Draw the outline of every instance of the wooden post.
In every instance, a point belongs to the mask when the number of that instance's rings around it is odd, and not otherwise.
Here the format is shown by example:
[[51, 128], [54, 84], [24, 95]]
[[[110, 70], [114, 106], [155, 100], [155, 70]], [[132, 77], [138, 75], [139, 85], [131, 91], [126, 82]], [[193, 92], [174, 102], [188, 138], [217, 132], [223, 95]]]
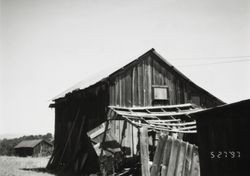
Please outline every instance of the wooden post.
[[148, 131], [147, 127], [143, 127], [139, 129], [140, 131], [140, 148], [141, 164], [141, 168], [142, 176], [150, 176], [149, 163], [149, 151], [148, 146], [149, 142], [148, 137]]

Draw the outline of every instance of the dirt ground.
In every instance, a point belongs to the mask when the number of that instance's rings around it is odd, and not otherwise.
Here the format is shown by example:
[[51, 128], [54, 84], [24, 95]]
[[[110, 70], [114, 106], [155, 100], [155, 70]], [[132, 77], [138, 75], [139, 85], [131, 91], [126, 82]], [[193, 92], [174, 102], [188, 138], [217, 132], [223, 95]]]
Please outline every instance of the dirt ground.
[[37, 158], [27, 157], [16, 157], [0, 156], [0, 176], [55, 176], [55, 175], [48, 173], [44, 172], [44, 168], [46, 167], [48, 160], [49, 162], [49, 157], [41, 157]]

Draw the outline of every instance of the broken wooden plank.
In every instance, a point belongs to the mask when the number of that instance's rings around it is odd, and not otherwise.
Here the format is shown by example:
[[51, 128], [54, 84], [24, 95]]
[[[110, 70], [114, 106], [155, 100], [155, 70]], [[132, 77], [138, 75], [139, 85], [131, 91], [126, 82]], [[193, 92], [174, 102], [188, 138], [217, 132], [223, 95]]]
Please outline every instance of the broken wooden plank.
[[199, 160], [198, 149], [195, 145], [193, 148], [192, 163], [191, 167], [190, 176], [200, 176], [200, 171]]
[[158, 174], [160, 171], [161, 166], [160, 166], [162, 161], [164, 149], [166, 143], [167, 137], [167, 135], [160, 135], [157, 147], [155, 153], [153, 161], [153, 164], [151, 170], [151, 176], [158, 176]]
[[180, 146], [180, 142], [179, 140], [173, 139], [172, 145], [171, 147], [171, 151], [169, 161], [167, 172], [167, 176], [174, 176], [175, 168], [176, 168], [176, 164], [178, 152]]
[[172, 143], [173, 141], [172, 137], [169, 136], [167, 140], [166, 144], [164, 148], [163, 159], [162, 164], [161, 175], [165, 176], [167, 174], [168, 164], [169, 166], [169, 161], [171, 150]]
[[186, 154], [187, 148], [187, 143], [182, 141], [180, 141], [180, 145], [178, 154], [177, 158], [178, 158], [177, 160], [175, 172], [175, 176], [182, 176], [183, 171], [185, 163]]
[[188, 147], [185, 161], [184, 171], [183, 176], [190, 176], [190, 173], [192, 161], [193, 145], [189, 144], [188, 143]]

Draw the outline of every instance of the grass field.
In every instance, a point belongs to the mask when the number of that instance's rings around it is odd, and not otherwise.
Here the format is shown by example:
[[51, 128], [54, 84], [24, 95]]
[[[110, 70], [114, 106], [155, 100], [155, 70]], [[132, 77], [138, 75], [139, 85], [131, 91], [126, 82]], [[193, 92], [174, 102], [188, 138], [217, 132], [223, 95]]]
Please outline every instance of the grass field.
[[49, 162], [49, 157], [31, 158], [33, 157], [16, 157], [0, 156], [0, 176], [54, 176], [54, 175], [49, 173], [43, 172], [45, 167], [46, 167], [48, 160]]

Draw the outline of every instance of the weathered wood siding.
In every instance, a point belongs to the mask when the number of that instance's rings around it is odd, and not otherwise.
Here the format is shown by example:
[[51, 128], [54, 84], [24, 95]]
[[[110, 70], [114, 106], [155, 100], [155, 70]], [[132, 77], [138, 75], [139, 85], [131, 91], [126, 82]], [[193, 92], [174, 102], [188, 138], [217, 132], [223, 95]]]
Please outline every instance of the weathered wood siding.
[[[110, 105], [117, 106], [127, 107], [138, 106], [150, 106], [154, 105], [153, 102], [152, 86], [155, 85], [159, 86], [163, 85], [168, 87], [169, 98], [168, 105], [177, 104], [189, 103], [191, 102], [195, 103], [200, 102], [197, 104], [205, 107], [209, 107], [218, 105], [218, 103], [194, 85], [179, 75], [169, 66], [157, 57], [158, 56], [151, 55], [146, 55], [145, 58], [138, 60], [129, 66], [118, 72], [110, 76], [109, 95]], [[193, 101], [195, 96], [199, 101]]]
[[[138, 129], [129, 123], [123, 120], [113, 120], [115, 121], [110, 121], [110, 131], [112, 136], [121, 146], [125, 147], [130, 150], [129, 154], [126, 155], [131, 156], [136, 155], [137, 151], [138, 137]], [[123, 136], [124, 138], [121, 137]]]
[[[153, 93], [152, 85], [163, 86], [168, 86], [168, 91], [169, 99], [167, 104], [171, 105], [175, 104], [192, 103], [208, 108], [209, 107], [213, 107], [219, 105], [219, 102], [212, 97], [206, 94], [206, 92], [202, 90], [191, 82], [187, 80], [173, 70], [173, 68], [165, 63], [155, 55], [151, 54], [148, 54], [134, 62], [128, 66], [110, 76], [109, 85], [109, 104], [113, 106], [131, 107], [136, 106], [154, 106]], [[138, 130], [130, 124], [126, 124], [125, 129], [124, 128], [124, 121], [112, 121], [111, 124], [115, 138], [123, 146], [131, 148], [131, 154], [136, 154], [137, 150], [136, 146], [138, 142], [138, 138], [137, 134]], [[193, 135], [186, 135], [187, 141], [193, 141], [195, 144], [196, 137], [191, 138]], [[123, 140], [121, 140], [123, 130], [125, 134]]]
[[[96, 127], [106, 120], [108, 107], [109, 105], [126, 107], [141, 106], [150, 106], [155, 105], [153, 99], [153, 85], [164, 86], [168, 87], [169, 100], [166, 103], [170, 105], [175, 104], [179, 104], [193, 102], [204, 107], [212, 107], [223, 103], [190, 81], [177, 71], [167, 64], [152, 50], [151, 50], [135, 60], [102, 80], [91, 86], [82, 90], [77, 90], [67, 94], [64, 97], [56, 99], [53, 105], [55, 108], [55, 149], [48, 165], [49, 168], [66, 167], [73, 169], [77, 172], [83, 171], [89, 164], [97, 161], [89, 162], [97, 158], [95, 154], [86, 156], [93, 147], [91, 145], [86, 147], [85, 140], [90, 144], [86, 132]], [[114, 135], [117, 141], [123, 145], [131, 148], [131, 155], [137, 152], [136, 146], [138, 142], [137, 134], [137, 130], [129, 124], [124, 127], [124, 121], [114, 121], [113, 124]], [[123, 131], [127, 137], [121, 140]]]
[[38, 145], [34, 147], [33, 152], [33, 156], [38, 157], [42, 156], [46, 156], [51, 155], [53, 150], [53, 146], [49, 145], [49, 144], [43, 141], [42, 142], [38, 144]]
[[[89, 167], [88, 164], [92, 163], [97, 164], [97, 157], [87, 135], [87, 132], [92, 129], [99, 125], [106, 120], [106, 112], [108, 104], [108, 96], [107, 87], [105, 83], [101, 83], [84, 90], [78, 90], [73, 93], [66, 95], [66, 98], [57, 101], [55, 105], [55, 138], [54, 142], [55, 148], [54, 152], [48, 166], [49, 168], [64, 167], [64, 165], [73, 169], [77, 172], [83, 171], [84, 169]], [[93, 169], [99, 169], [97, 167]]]
[[200, 176], [200, 168], [198, 151], [198, 147], [196, 146], [172, 137], [163, 135], [164, 136], [160, 136], [159, 142], [155, 153], [151, 170], [151, 176], [165, 175], [172, 176]]

